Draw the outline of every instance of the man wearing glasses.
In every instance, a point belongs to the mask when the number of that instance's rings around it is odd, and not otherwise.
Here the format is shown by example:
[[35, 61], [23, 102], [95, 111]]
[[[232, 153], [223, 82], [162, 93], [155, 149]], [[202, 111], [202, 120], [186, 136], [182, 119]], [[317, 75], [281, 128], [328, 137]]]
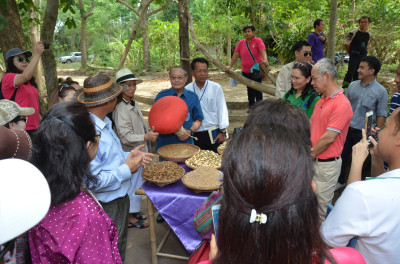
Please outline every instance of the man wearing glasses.
[[292, 48], [295, 56], [295, 61], [287, 64], [283, 66], [278, 75], [276, 82], [276, 89], [275, 96], [278, 98], [282, 98], [286, 91], [290, 90], [291, 86], [291, 76], [293, 67], [295, 62], [308, 62], [313, 63], [312, 58], [311, 45], [305, 40], [296, 42]]
[[198, 130], [193, 135], [199, 139], [194, 142], [194, 144], [205, 150], [210, 150], [217, 152], [218, 146], [226, 140], [226, 130], [229, 125], [228, 110], [222, 88], [218, 83], [208, 80], [208, 72], [209, 62], [204, 58], [199, 57], [192, 60], [191, 64], [192, 74], [196, 80], [185, 86], [185, 89], [193, 92], [198, 96], [204, 116], [202, 123]]

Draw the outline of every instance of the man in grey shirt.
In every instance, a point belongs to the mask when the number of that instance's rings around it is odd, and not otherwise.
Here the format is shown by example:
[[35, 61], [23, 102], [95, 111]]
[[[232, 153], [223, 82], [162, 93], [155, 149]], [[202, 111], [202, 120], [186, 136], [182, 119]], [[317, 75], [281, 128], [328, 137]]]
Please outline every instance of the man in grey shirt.
[[348, 132], [341, 157], [342, 161], [341, 173], [338, 180], [337, 189], [343, 187], [346, 183], [346, 167], [352, 151], [352, 147], [362, 139], [361, 129], [365, 127], [365, 114], [372, 109], [373, 113], [372, 127], [376, 126], [380, 128], [384, 125], [387, 112], [388, 93], [384, 87], [375, 80], [381, 67], [380, 61], [375, 56], [366, 56], [361, 59], [361, 62], [357, 71], [359, 80], [352, 82], [345, 93], [350, 102], [353, 110], [353, 115]]

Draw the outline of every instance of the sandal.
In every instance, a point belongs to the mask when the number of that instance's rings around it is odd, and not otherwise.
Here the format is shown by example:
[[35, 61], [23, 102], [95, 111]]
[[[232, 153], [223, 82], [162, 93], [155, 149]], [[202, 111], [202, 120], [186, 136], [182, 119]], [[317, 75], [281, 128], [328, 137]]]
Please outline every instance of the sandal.
[[131, 213], [131, 215], [135, 218], [139, 220], [146, 220], [148, 219], [147, 215], [142, 212], [137, 212], [135, 213]]
[[144, 221], [140, 220], [139, 221], [132, 223], [134, 222], [129, 222], [128, 224], [128, 228], [141, 228], [139, 229], [147, 228], [149, 226], [148, 223], [142, 222]]

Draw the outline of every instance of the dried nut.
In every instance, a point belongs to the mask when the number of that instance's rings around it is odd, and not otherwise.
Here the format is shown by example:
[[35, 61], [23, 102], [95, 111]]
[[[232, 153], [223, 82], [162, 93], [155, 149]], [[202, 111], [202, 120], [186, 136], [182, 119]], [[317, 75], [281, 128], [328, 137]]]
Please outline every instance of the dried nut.
[[212, 151], [206, 150], [201, 150], [200, 152], [196, 154], [186, 161], [190, 166], [197, 168], [203, 166], [207, 166], [217, 168], [221, 167], [221, 156], [218, 154]]

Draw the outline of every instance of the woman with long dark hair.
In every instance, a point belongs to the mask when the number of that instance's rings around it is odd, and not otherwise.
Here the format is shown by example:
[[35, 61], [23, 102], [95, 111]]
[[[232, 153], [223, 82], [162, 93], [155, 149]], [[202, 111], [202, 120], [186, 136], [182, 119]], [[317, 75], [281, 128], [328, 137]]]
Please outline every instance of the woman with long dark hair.
[[39, 127], [40, 118], [39, 93], [33, 75], [36, 69], [41, 56], [44, 50], [44, 46], [42, 42], [38, 42], [34, 45], [35, 55], [30, 59], [33, 54], [29, 51], [23, 51], [17, 48], [10, 49], [6, 54], [6, 72], [1, 81], [1, 91], [4, 98], [15, 102], [22, 107], [32, 107], [35, 109], [35, 113], [29, 116], [26, 125], [26, 131], [30, 134]]
[[89, 163], [96, 155], [101, 134], [97, 134], [92, 120], [85, 106], [77, 102], [63, 102], [53, 106], [45, 115], [41, 124], [32, 137], [33, 146], [32, 163], [43, 173], [49, 184], [51, 195], [51, 206], [45, 218], [29, 232], [29, 239], [32, 258], [32, 263], [122, 263], [117, 244], [117, 229], [113, 221], [108, 216], [94, 196], [87, 188], [96, 182], [96, 178], [92, 175]]
[[[219, 219], [219, 228], [217, 232], [218, 251], [213, 261], [203, 262], [217, 264], [226, 263], [235, 264], [274, 263], [303, 263], [307, 264], [320, 263], [365, 263], [359, 253], [351, 248], [340, 248], [329, 251], [327, 246], [323, 241], [319, 232], [320, 223], [318, 211], [318, 202], [312, 188], [313, 168], [313, 162], [308, 144], [298, 138], [297, 132], [279, 124], [266, 122], [262, 124], [252, 124], [244, 128], [239, 134], [234, 137], [227, 147], [223, 155], [222, 161], [224, 176], [223, 188], [224, 192]], [[351, 258], [353, 262], [340, 262], [344, 259]], [[214, 239], [211, 244], [215, 247]]]
[[291, 80], [292, 84], [290, 90], [286, 92], [282, 98], [282, 100], [286, 101], [290, 101], [293, 105], [297, 106], [305, 111], [310, 119], [316, 102], [321, 98], [315, 91], [311, 83], [311, 76], [312, 64], [308, 62], [295, 62], [293, 68], [291, 76]]
[[81, 88], [78, 82], [74, 81], [71, 77], [67, 77], [66, 80], [65, 80], [61, 78], [59, 80], [59, 84], [52, 92], [49, 101], [49, 108], [53, 106], [55, 104], [59, 102], [67, 102], [72, 100], [74, 95], [77, 90], [81, 89]]

